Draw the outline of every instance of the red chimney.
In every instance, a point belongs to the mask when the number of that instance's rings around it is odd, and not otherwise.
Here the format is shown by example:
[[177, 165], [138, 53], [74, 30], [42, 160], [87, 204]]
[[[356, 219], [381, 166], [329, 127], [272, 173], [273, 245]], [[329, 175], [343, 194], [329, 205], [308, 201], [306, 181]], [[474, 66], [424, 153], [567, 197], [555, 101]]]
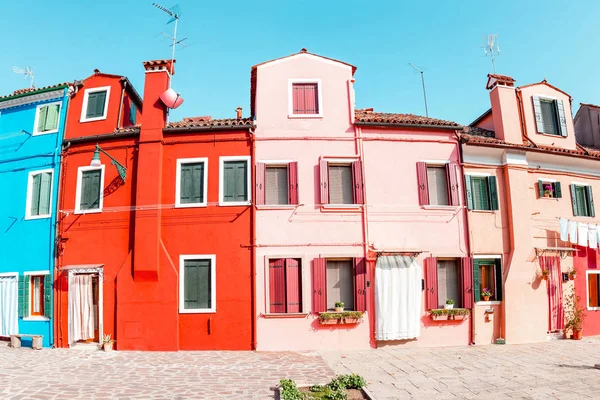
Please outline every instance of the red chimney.
[[143, 65], [146, 70], [143, 101], [144, 106], [142, 111], [141, 122], [140, 142], [151, 140], [158, 140], [162, 138], [162, 129], [166, 126], [167, 108], [158, 97], [169, 88], [172, 64], [171, 60], [156, 60], [143, 62]]
[[242, 119], [242, 107], [239, 107], [239, 105], [236, 109], [236, 118], [238, 119]]

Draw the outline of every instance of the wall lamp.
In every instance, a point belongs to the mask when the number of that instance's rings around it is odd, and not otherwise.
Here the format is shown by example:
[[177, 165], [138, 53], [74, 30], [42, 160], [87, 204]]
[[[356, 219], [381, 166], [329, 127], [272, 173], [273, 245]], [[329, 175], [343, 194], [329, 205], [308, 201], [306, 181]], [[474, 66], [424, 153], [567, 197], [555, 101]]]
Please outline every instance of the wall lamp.
[[101, 152], [111, 159], [111, 163], [115, 166], [120, 176], [125, 183], [126, 179], [126, 168], [97, 144], [94, 153], [93, 157], [90, 164], [92, 166], [99, 166], [102, 164], [100, 158], [100, 152]]

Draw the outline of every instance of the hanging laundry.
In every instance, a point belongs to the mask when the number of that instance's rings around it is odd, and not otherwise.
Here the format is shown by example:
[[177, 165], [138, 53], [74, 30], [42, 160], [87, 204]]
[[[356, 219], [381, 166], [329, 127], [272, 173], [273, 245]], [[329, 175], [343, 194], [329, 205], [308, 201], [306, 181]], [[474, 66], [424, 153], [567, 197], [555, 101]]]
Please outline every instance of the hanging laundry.
[[578, 243], [576, 243], [580, 246], [587, 247], [588, 243], [588, 224], [584, 223], [577, 223], [578, 231]]
[[569, 221], [569, 238], [571, 243], [576, 244], [577, 244], [577, 222], [573, 221]]
[[588, 247], [592, 249], [596, 249], [597, 247], [597, 226], [594, 224], [589, 224], [588, 233]]
[[568, 226], [569, 222], [568, 220], [564, 218], [560, 218], [559, 220], [560, 226], [560, 240], [564, 242], [568, 242], [568, 231], [569, 233]]

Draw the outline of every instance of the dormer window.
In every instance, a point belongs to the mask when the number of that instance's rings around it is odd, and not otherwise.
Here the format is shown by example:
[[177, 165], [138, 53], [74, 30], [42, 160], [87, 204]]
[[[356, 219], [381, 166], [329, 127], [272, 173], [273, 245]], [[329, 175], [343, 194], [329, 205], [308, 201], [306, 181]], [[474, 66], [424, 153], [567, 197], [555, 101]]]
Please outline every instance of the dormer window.
[[80, 122], [98, 121], [106, 119], [107, 115], [108, 102], [110, 93], [110, 86], [101, 87], [85, 90]]
[[299, 118], [322, 117], [322, 108], [321, 81], [316, 79], [299, 79], [295, 80], [290, 80], [289, 91], [289, 117], [294, 118]]
[[567, 137], [566, 121], [563, 102], [562, 100], [555, 99], [538, 96], [534, 96], [533, 98], [537, 132], [539, 133]]

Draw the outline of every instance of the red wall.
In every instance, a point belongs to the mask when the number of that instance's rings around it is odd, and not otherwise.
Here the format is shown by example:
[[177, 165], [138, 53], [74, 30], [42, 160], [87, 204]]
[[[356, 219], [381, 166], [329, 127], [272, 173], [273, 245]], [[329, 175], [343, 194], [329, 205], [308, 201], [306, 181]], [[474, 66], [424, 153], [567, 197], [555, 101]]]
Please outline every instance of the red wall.
[[582, 332], [584, 336], [589, 336], [600, 335], [600, 311], [592, 310], [587, 310], [587, 275], [586, 271], [591, 270], [596, 270], [600, 264], [597, 251], [587, 248], [582, 248], [576, 245], [577, 250], [574, 256], [574, 266], [576, 270], [575, 287], [576, 294], [580, 297], [580, 305], [586, 309]]

